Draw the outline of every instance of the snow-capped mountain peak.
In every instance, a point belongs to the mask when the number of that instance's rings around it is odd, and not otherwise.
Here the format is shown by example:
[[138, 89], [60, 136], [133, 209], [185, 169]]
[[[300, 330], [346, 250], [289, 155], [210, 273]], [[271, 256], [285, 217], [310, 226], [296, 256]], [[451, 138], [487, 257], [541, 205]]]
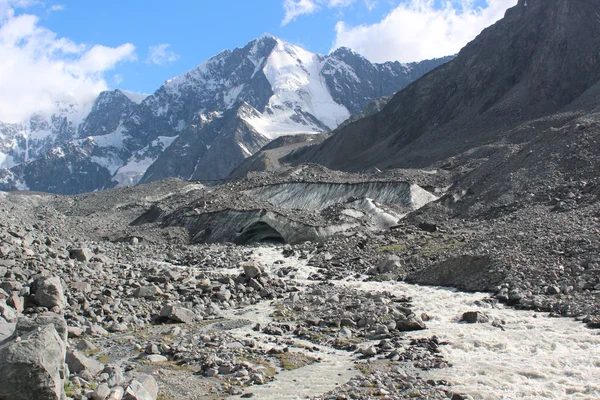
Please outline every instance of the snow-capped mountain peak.
[[320, 131], [335, 128], [351, 115], [345, 106], [334, 101], [328, 88], [325, 80], [321, 74], [321, 70], [324, 64], [324, 58], [301, 48], [277, 39], [277, 44], [266, 61], [263, 71], [273, 89], [274, 94], [270, 99], [267, 107], [267, 113], [273, 122], [290, 124], [295, 126], [302, 125], [307, 127], [307, 131]]
[[[33, 117], [27, 126], [16, 127], [0, 123], [0, 162], [11, 170], [0, 174], [0, 190], [26, 186], [34, 190], [76, 193], [85, 190], [93, 190], [174, 176], [186, 179], [219, 179], [228, 175], [239, 163], [273, 139], [283, 135], [324, 132], [335, 128], [353, 114], [359, 113], [374, 98], [389, 95], [409, 84], [429, 69], [417, 68], [419, 74], [398, 63], [374, 64], [349, 49], [341, 49], [328, 55], [318, 55], [267, 33], [242, 47], [223, 51], [189, 71], [165, 82], [153, 95], [141, 95], [118, 89], [101, 93], [82, 115], [77, 106], [53, 117], [43, 126]], [[53, 156], [52, 150], [59, 147], [63, 156], [59, 159]], [[86, 177], [70, 178], [73, 171], [81, 171]], [[430, 65], [429, 70], [447, 60], [441, 60]]]

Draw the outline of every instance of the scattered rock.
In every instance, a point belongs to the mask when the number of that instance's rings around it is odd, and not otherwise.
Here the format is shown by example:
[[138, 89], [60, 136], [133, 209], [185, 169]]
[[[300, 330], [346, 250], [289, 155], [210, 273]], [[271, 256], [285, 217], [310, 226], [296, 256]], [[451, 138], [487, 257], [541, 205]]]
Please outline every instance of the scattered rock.
[[94, 255], [89, 249], [85, 248], [74, 248], [69, 250], [69, 257], [73, 259], [75, 259], [79, 261], [84, 262], [90, 261], [93, 257]]
[[135, 379], [131, 381], [125, 392], [123, 399], [126, 400], [156, 400], [158, 395], [158, 384], [152, 376], [145, 374], [138, 374]]
[[405, 320], [396, 321], [396, 328], [400, 331], [411, 331], [422, 330], [426, 329], [426, 325], [419, 319], [415, 317]]
[[477, 311], [472, 311], [468, 312], [465, 312], [462, 316], [461, 321], [472, 324], [475, 323], [485, 323], [489, 322], [490, 318], [485, 314], [481, 312]]
[[245, 276], [249, 278], [256, 278], [262, 276], [262, 272], [261, 268], [255, 263], [253, 262], [243, 263], [242, 265], [244, 272]]
[[71, 350], [66, 353], [66, 362], [69, 367], [69, 370], [73, 373], [78, 374], [85, 370], [86, 370], [93, 376], [98, 375], [104, 368], [103, 364], [78, 352], [79, 351]]
[[179, 306], [167, 304], [168, 305], [164, 305], [160, 312], [160, 317], [165, 317], [172, 321], [177, 322], [184, 323], [188, 324], [194, 322], [195, 318], [194, 312], [185, 308]]
[[43, 277], [38, 279], [33, 283], [31, 292], [34, 296], [34, 299], [37, 304], [43, 307], [50, 309], [57, 307], [61, 310], [64, 309], [66, 302], [64, 295], [64, 290], [59, 277]]
[[64, 396], [63, 383], [62, 378], [65, 372], [65, 361], [66, 344], [52, 324], [30, 322], [23, 330], [19, 320], [16, 328], [15, 335], [0, 347], [0, 399], [13, 400], [49, 399], [63, 400]]

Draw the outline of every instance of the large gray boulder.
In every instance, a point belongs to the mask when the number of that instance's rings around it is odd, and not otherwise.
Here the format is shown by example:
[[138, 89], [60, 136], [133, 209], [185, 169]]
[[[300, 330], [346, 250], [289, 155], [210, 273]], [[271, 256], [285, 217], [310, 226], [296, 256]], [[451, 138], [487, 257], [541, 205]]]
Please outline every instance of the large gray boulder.
[[78, 374], [86, 370], [93, 376], [97, 376], [104, 368], [103, 364], [93, 359], [86, 356], [75, 350], [67, 351], [66, 358], [66, 362], [69, 368], [70, 372]]
[[64, 291], [60, 278], [56, 277], [43, 277], [34, 281], [32, 288], [32, 292], [34, 295], [34, 299], [37, 304], [43, 307], [46, 307], [50, 309], [57, 307], [61, 310], [65, 308], [66, 302]]
[[185, 323], [193, 323], [195, 319], [195, 313], [192, 311], [182, 307], [174, 305], [166, 304], [161, 310], [159, 315], [162, 317], [165, 317], [172, 321], [176, 322]]
[[411, 318], [403, 320], [396, 321], [396, 329], [402, 332], [423, 330], [426, 329], [426, 325], [424, 324], [422, 320], [417, 317], [411, 317]]
[[397, 273], [401, 268], [400, 258], [395, 255], [391, 255], [383, 260], [377, 265], [377, 269], [379, 273], [384, 274], [393, 273]]
[[256, 278], [261, 276], [262, 274], [262, 270], [258, 264], [254, 262], [247, 262], [242, 264], [243, 269], [245, 274], [247, 278]]
[[64, 399], [63, 379], [65, 372], [66, 343], [56, 329], [50, 318], [39, 320], [19, 320], [14, 335], [0, 345], [0, 400], [26, 400], [37, 399], [60, 400]]
[[79, 261], [85, 262], [90, 260], [93, 258], [94, 254], [93, 252], [86, 248], [71, 248], [73, 249], [69, 249], [69, 255], [71, 259], [76, 259]]
[[43, 325], [49, 325], [54, 327], [62, 341], [66, 344], [68, 336], [68, 327], [63, 317], [55, 313], [49, 312], [41, 314], [35, 319], [23, 318], [19, 319], [16, 327], [15, 336], [23, 336], [28, 333], [33, 332]]
[[132, 380], [125, 392], [123, 400], [156, 400], [158, 393], [158, 385], [155, 379], [151, 375], [143, 374], [139, 374], [136, 378]]

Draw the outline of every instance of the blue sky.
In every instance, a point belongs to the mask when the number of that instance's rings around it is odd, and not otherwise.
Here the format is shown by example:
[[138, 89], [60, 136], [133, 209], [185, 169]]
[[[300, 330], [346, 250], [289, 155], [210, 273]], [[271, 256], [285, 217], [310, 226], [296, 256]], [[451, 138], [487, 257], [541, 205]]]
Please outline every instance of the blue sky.
[[326, 53], [342, 45], [352, 48], [376, 63], [393, 59], [405, 62], [454, 54], [484, 28], [502, 17], [507, 7], [516, 4], [516, 0], [241, 0], [230, 1], [176, 0], [168, 2], [156, 0], [0, 0], [0, 50], [5, 62], [0, 64], [0, 120], [15, 119], [45, 98], [49, 108], [55, 96], [65, 91], [75, 98], [91, 98], [99, 91], [118, 87], [139, 93], [153, 93], [166, 80], [188, 71], [220, 51], [242, 46], [266, 32], [317, 53]]
[[[391, 3], [379, 4], [370, 12], [362, 1], [342, 9], [332, 9], [298, 18], [282, 27], [285, 14], [281, 0], [246, 1], [193, 1], [177, 0], [169, 2], [154, 0], [136, 1], [110, 0], [94, 1], [69, 0], [56, 3], [65, 6], [61, 11], [48, 14], [42, 23], [53, 31], [79, 43], [100, 43], [113, 48], [127, 41], [136, 46], [139, 62], [122, 65], [115, 72], [123, 78], [121, 86], [137, 92], [153, 92], [167, 79], [189, 70], [220, 51], [242, 46], [266, 32], [315, 52], [328, 54], [334, 42], [336, 21], [342, 19], [355, 23], [376, 22], [391, 9]], [[177, 60], [159, 65], [144, 62], [149, 56], [148, 47], [166, 43], [170, 45], [168, 49], [178, 55]], [[116, 82], [108, 80], [113, 87]]]

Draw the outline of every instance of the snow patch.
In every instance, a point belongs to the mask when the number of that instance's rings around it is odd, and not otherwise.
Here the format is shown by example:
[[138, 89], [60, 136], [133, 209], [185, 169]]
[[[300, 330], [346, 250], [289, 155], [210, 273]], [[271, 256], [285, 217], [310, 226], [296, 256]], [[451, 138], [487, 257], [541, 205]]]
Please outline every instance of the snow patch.
[[2, 152], [0, 152], [0, 169], [3, 168], [9, 169], [16, 165], [12, 156]]
[[123, 161], [119, 157], [111, 153], [105, 156], [94, 156], [90, 157], [91, 161], [105, 168], [112, 174], [113, 174], [123, 165]]
[[182, 119], [180, 119], [175, 129], [178, 132], [184, 131], [182, 130], [185, 129], [186, 125], [186, 122]]
[[224, 93], [223, 98], [224, 103], [227, 108], [230, 108], [236, 101], [238, 97], [242, 91], [245, 87], [245, 85], [239, 85], [230, 89]]
[[[139, 151], [135, 154], [123, 165], [115, 171], [110, 171], [113, 175], [112, 180], [116, 182], [118, 187], [135, 185], [139, 182], [146, 172], [149, 167], [153, 164], [162, 152], [167, 148], [176, 140], [178, 136], [169, 137], [165, 136], [160, 136], [149, 145]], [[153, 155], [149, 155], [151, 147], [153, 149], [157, 147], [160, 149], [160, 152], [152, 152]]]
[[246, 157], [248, 157], [252, 155], [252, 151], [251, 153], [246, 146], [242, 143], [238, 142], [238, 145], [244, 153]]
[[124, 126], [120, 126], [113, 132], [105, 135], [97, 136], [91, 136], [75, 141], [78, 144], [80, 144], [87, 140], [90, 140], [99, 147], [106, 148], [106, 147], [121, 148], [123, 147], [123, 143], [126, 137], [127, 130]]
[[297, 115], [296, 110], [301, 110], [305, 113], [311, 114], [331, 129], [335, 128], [350, 116], [350, 112], [342, 105], [338, 104], [334, 101], [320, 72], [323, 66], [323, 59], [315, 54], [277, 39], [277, 46], [269, 57], [263, 70], [273, 89], [274, 94], [269, 101], [268, 107], [270, 111], [269, 118], [275, 122], [297, 125]]

